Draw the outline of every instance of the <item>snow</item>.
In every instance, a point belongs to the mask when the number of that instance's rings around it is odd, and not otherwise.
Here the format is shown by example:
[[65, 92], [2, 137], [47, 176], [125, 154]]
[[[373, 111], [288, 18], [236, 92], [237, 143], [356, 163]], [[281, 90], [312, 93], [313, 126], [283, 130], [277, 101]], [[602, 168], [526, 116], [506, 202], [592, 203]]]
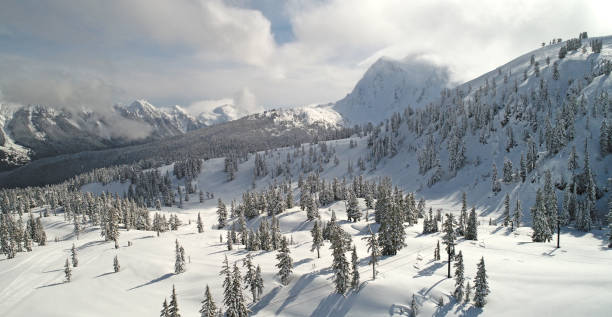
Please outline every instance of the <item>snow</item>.
[[[440, 182], [430, 187], [426, 184], [431, 172], [419, 175], [416, 152], [424, 143], [424, 137], [415, 135], [402, 124], [398, 138], [402, 142], [395, 157], [384, 157], [373, 170], [369, 165], [362, 175], [370, 181], [388, 175], [399, 188], [425, 198], [427, 207], [459, 214], [461, 192], [466, 191], [468, 208], [475, 205], [479, 216], [478, 241], [458, 240], [457, 251], [463, 251], [466, 280], [473, 281], [477, 262], [484, 256], [491, 293], [483, 310], [451, 299], [455, 281], [446, 277], [446, 261], [432, 261], [436, 241], [442, 240], [442, 233], [422, 234], [422, 221], [407, 229], [406, 247], [393, 256], [380, 259], [377, 280], [372, 280], [364, 238], [369, 223], [375, 228], [372, 210], [368, 219], [355, 223], [347, 223], [344, 201], [320, 208], [322, 220], [328, 220], [334, 210], [342, 228], [352, 236], [360, 259], [361, 287], [344, 295], [333, 294], [330, 242], [321, 249], [321, 258], [311, 251], [310, 222], [306, 222], [306, 212], [296, 207], [279, 215], [281, 232], [295, 242], [290, 248], [295, 268], [289, 285], [282, 287], [276, 274], [276, 252], [253, 251], [255, 265], [261, 265], [265, 287], [261, 301], [249, 307], [256, 316], [407, 316], [413, 294], [419, 304], [419, 316], [517, 316], [608, 316], [612, 310], [612, 273], [612, 250], [607, 248], [606, 231], [597, 228], [587, 233], [564, 227], [561, 234], [561, 248], [557, 249], [554, 243], [532, 243], [531, 228], [524, 226], [513, 232], [506, 228], [488, 224], [490, 219], [499, 223], [506, 192], [511, 196], [511, 206], [519, 197], [523, 206], [522, 224], [530, 225], [529, 209], [533, 204], [536, 189], [542, 186], [541, 175], [550, 168], [554, 180], [567, 177], [567, 158], [572, 145], [578, 149], [582, 168], [582, 145], [588, 140], [592, 167], [598, 186], [606, 187], [612, 164], [612, 155], [602, 157], [598, 152], [598, 137], [601, 118], [591, 118], [587, 127], [586, 117], [579, 115], [576, 122], [576, 138], [556, 155], [542, 154], [535, 169], [524, 183], [502, 184], [502, 191], [496, 195], [491, 192], [490, 169], [495, 162], [500, 176], [504, 158], [511, 159], [515, 167], [526, 147], [523, 142], [509, 152], [505, 151], [505, 130], [500, 128], [482, 145], [478, 134], [466, 133], [467, 163], [456, 175], [445, 174]], [[207, 283], [218, 306], [222, 299], [222, 277], [217, 276], [225, 255], [231, 262], [243, 260], [247, 252], [237, 245], [231, 252], [218, 240], [221, 234], [225, 241], [226, 231], [216, 229], [216, 198], [222, 198], [227, 205], [247, 190], [261, 190], [276, 180], [270, 175], [257, 179], [252, 189], [254, 155], [240, 165], [235, 180], [227, 183], [223, 157], [204, 161], [202, 173], [195, 180], [201, 190], [215, 193], [215, 198], [200, 204], [195, 194], [183, 208], [162, 208], [164, 214], [177, 213], [184, 224], [179, 230], [155, 236], [155, 232], [121, 231], [119, 250], [101, 240], [98, 228], [88, 227], [77, 241], [72, 233], [73, 226], [64, 221], [61, 214], [42, 219], [50, 245], [36, 248], [30, 253], [19, 253], [14, 260], [0, 259], [0, 316], [61, 316], [156, 315], [175, 284], [182, 316], [196, 316]], [[550, 91], [566, 92], [569, 77], [583, 77], [590, 61], [595, 64], [612, 55], [612, 37], [605, 37], [602, 53], [596, 56], [578, 51], [560, 61], [561, 81], [548, 81]], [[326, 142], [341, 162], [337, 167], [331, 162], [323, 166], [322, 178], [347, 177], [347, 162], [368, 157], [367, 138], [356, 138]], [[334, 124], [341, 119], [332, 105], [271, 112], [279, 122]], [[556, 57], [560, 44], [543, 47], [520, 57], [499, 68], [521, 78], [532, 53], [540, 63], [541, 77], [550, 78], [552, 67], [543, 62], [547, 56]], [[73, 281], [63, 284], [63, 265], [73, 242], [78, 246], [80, 264], [73, 272]], [[589, 100], [602, 90], [612, 92], [611, 76], [598, 76], [581, 90]], [[186, 273], [173, 275], [175, 238], [185, 249], [188, 260]], [[128, 185], [114, 182], [109, 184], [87, 184], [81, 190], [97, 193], [104, 191], [124, 193]], [[502, 79], [495, 70], [458, 87], [467, 91], [469, 86], [474, 88], [465, 98], [472, 98], [475, 90], [488, 79], [495, 77], [502, 88]], [[294, 149], [284, 148], [273, 151], [266, 158], [270, 169]], [[370, 111], [384, 113], [404, 104], [382, 103], [391, 108], [355, 110], [355, 119], [368, 118]], [[539, 79], [530, 73], [528, 81], [520, 81], [520, 91], [525, 92], [539, 85]], [[384, 60], [374, 70], [396, 74], [395, 64]], [[198, 212], [202, 215], [206, 231], [198, 235], [195, 222]], [[438, 153], [443, 167], [448, 165], [446, 146], [443, 142]], [[299, 171], [299, 158], [289, 166], [295, 182]], [[119, 257], [121, 272], [111, 273], [114, 255]], [[597, 202], [599, 210], [604, 210], [610, 192]], [[250, 228], [255, 228], [264, 216], [248, 221]], [[368, 88], [387, 91], [386, 84]], [[172, 164], [159, 169], [162, 174], [172, 169]], [[490, 102], [500, 102], [502, 93], [498, 93]], [[444, 298], [444, 306], [436, 307], [440, 297]], [[511, 121], [511, 125], [521, 129], [520, 122]], [[358, 142], [356, 147], [349, 147], [350, 140]], [[183, 185], [182, 181], [174, 179], [174, 185]], [[366, 209], [360, 198], [360, 209]]]
[[[601, 240], [601, 230], [583, 235], [569, 230], [562, 233], [560, 250], [549, 243], [531, 243], [530, 228], [520, 228], [515, 234], [501, 227], [479, 225], [479, 241], [458, 241], [457, 249], [464, 253], [467, 280], [473, 280], [480, 256], [485, 258], [491, 292], [487, 304], [482, 311], [470, 305], [457, 304], [450, 298], [455, 281], [446, 278], [446, 261], [432, 261], [435, 244], [442, 234], [421, 235], [421, 223], [407, 229], [407, 246], [395, 256], [383, 258], [379, 263], [377, 280], [372, 280], [363, 236], [366, 222], [350, 223], [345, 220], [344, 203], [336, 203], [321, 210], [322, 219], [329, 220], [331, 208], [336, 211], [341, 227], [352, 235], [360, 260], [361, 286], [359, 292], [350, 291], [346, 296], [334, 294], [331, 279], [331, 252], [328, 241], [321, 250], [321, 258], [310, 252], [312, 223], [305, 222], [305, 212], [296, 208], [286, 211], [279, 218], [283, 234], [293, 237], [294, 243], [290, 248], [295, 270], [288, 286], [281, 286], [276, 274], [276, 252], [254, 251], [254, 263], [261, 265], [265, 286], [262, 299], [250, 308], [255, 316], [377, 316], [382, 315], [405, 316], [413, 293], [420, 305], [420, 315], [474, 316], [483, 313], [494, 316], [549, 315], [553, 310], [556, 316], [606, 316], [612, 307], [608, 300], [612, 293], [612, 276], [608, 273], [612, 260], [612, 252], [606, 250]], [[222, 278], [217, 275], [226, 254], [231, 262], [240, 261], [246, 254], [242, 247], [227, 252], [225, 243], [219, 243], [219, 235], [226, 231], [213, 229], [216, 219], [216, 200], [209, 200], [201, 206], [194, 197], [184, 210], [163, 208], [165, 213], [176, 212], [185, 224], [178, 231], [164, 233], [158, 238], [154, 232], [121, 231], [120, 248], [115, 251], [112, 242], [101, 242], [98, 229], [88, 228], [77, 241], [72, 234], [72, 225], [63, 221], [62, 215], [48, 217], [43, 220], [50, 241], [47, 247], [35, 247], [31, 253], [21, 253], [13, 260], [0, 260], [0, 297], [4, 299], [0, 309], [1, 316], [106, 316], [110, 315], [127, 316], [154, 315], [158, 313], [163, 299], [168, 297], [175, 284], [182, 316], [197, 316], [206, 284], [210, 285], [216, 304], [222, 301]], [[74, 269], [71, 283], [64, 283], [63, 265], [73, 242], [77, 247], [80, 265]], [[177, 275], [173, 273], [175, 238], [186, 249], [187, 272]], [[428, 201], [432, 207], [458, 212], [458, 207], [448, 200]], [[197, 234], [195, 222], [199, 211], [205, 223], [205, 233]], [[113, 274], [112, 262], [115, 255], [120, 259], [121, 271]], [[436, 304], [442, 295], [446, 305], [438, 309]], [[580, 305], [564, 305], [578, 301]], [[374, 222], [371, 212], [369, 222]], [[127, 248], [127, 241], [134, 244]], [[257, 224], [254, 219], [248, 225]], [[60, 242], [52, 242], [57, 236]]]
[[394, 60], [387, 57], [380, 57], [366, 72], [352, 91], [344, 98], [336, 102], [333, 108], [341, 114], [343, 118], [351, 124], [358, 124], [370, 122], [375, 124], [389, 117], [395, 112], [402, 112], [408, 106], [415, 108], [421, 107], [439, 98], [441, 89], [446, 88], [450, 85], [448, 69], [421, 58], [410, 57], [403, 60]]

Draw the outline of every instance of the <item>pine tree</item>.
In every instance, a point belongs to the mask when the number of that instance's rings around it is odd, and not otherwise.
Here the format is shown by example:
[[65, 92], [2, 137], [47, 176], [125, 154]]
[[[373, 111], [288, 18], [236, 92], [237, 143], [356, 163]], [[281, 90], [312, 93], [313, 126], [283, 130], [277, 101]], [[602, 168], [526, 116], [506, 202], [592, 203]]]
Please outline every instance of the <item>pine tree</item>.
[[440, 248], [440, 244], [438, 239], [435, 250], [434, 251], [434, 261], [437, 261], [441, 259]]
[[227, 216], [227, 212], [226, 207], [222, 200], [219, 197], [218, 202], [218, 207], [217, 211], [218, 219], [218, 229], [225, 227], [226, 223]]
[[72, 275], [72, 271], [70, 265], [69, 259], [67, 258], [65, 262], [65, 270], [64, 268], [65, 278], [66, 282], [70, 282], [71, 280]]
[[464, 268], [462, 252], [460, 250], [455, 259], [455, 264], [454, 262], [455, 270], [455, 289], [453, 295], [456, 298], [457, 302], [461, 302], [463, 298], [464, 292]]
[[467, 283], [465, 289], [465, 294], [464, 303], [468, 304], [471, 298], [471, 294], [472, 288], [470, 282], [471, 281], [467, 281]]
[[256, 270], [255, 279], [255, 284], [257, 291], [257, 298], [259, 299], [263, 293], [263, 291], [264, 285], [260, 266], [258, 265]]
[[168, 308], [169, 309], [167, 301], [167, 299], [164, 299], [164, 301], [162, 305], [162, 310], [160, 312], [160, 317], [167, 317], [171, 316], [169, 314]]
[[223, 264], [222, 270], [220, 271], [220, 275], [225, 275], [223, 284], [224, 290], [224, 298], [223, 302], [226, 309], [229, 315], [230, 310], [233, 312], [234, 303], [233, 288], [233, 282], [231, 269], [226, 254]]
[[202, 303], [202, 307], [199, 311], [201, 315], [201, 317], [216, 317], [217, 315], [217, 308], [215, 303], [212, 297], [209, 286], [207, 284], [206, 286], [205, 297], [201, 303]]
[[368, 224], [368, 227], [370, 235], [369, 237], [364, 237], [361, 239], [367, 241], [368, 251], [369, 253], [370, 251], [370, 259], [368, 264], [373, 266], [372, 267], [372, 277], [374, 281], [376, 278], [376, 271], [375, 267], [378, 262], [378, 258], [380, 255], [379, 245], [377, 239], [376, 234], [372, 231], [370, 226]]
[[486, 303], [486, 297], [490, 292], [487, 280], [487, 277], [484, 260], [483, 256], [477, 266], [477, 273], [474, 279], [474, 290], [475, 292], [474, 297], [475, 307], [483, 307]]
[[445, 244], [448, 257], [448, 278], [452, 277], [451, 276], [451, 258], [454, 254], [455, 239], [454, 218], [452, 213], [446, 214], [446, 219], [443, 225], [444, 236], [443, 237], [443, 244]]
[[348, 219], [349, 221], [356, 222], [360, 220], [361, 216], [361, 211], [359, 210], [357, 198], [355, 194], [351, 189], [349, 192], [346, 210]]
[[510, 221], [510, 198], [508, 193], [506, 193], [504, 201], [504, 211], [503, 215], [504, 219], [503, 222], [503, 226], [506, 227], [509, 225]]
[[72, 266], [74, 267], [78, 267], [78, 264], [77, 251], [75, 247], [75, 245], [73, 242], [71, 250]]
[[335, 291], [340, 294], [344, 294], [348, 290], [349, 276], [349, 264], [346, 258], [345, 254], [346, 250], [345, 246], [346, 244], [343, 237], [344, 231], [340, 227], [336, 227], [331, 233], [331, 249], [333, 250], [332, 254], [333, 258], [332, 269], [334, 271], [334, 275]]
[[315, 221], [313, 228], [311, 231], [311, 234], [313, 239], [311, 251], [317, 250], [317, 258], [320, 258], [320, 247], [323, 246], [324, 239], [323, 239], [321, 227], [319, 221]]
[[316, 199], [313, 197], [307, 194], [308, 198], [306, 199], [306, 203], [307, 219], [310, 221], [319, 218], [318, 205], [317, 207]]
[[359, 269], [358, 264], [359, 264], [356, 250], [356, 246], [353, 246], [351, 258], [352, 272], [351, 288], [356, 290], [359, 286], [360, 281], [360, 277], [358, 269]]
[[416, 317], [418, 313], [418, 306], [415, 295], [413, 294], [410, 306], [410, 317]]
[[233, 242], [232, 231], [228, 230], [227, 231], [227, 237], [226, 242], [228, 251], [234, 250], [233, 249]]
[[468, 219], [468, 223], [466, 231], [465, 238], [467, 240], [477, 240], [477, 218], [475, 208], [473, 207], [471, 211]]
[[176, 239], [175, 242], [175, 274], [179, 274], [185, 272], [185, 261], [184, 250], [182, 246], [178, 243], [178, 239]]
[[467, 212], [467, 208], [466, 193], [462, 191], [462, 204], [461, 211], [459, 219], [459, 223], [457, 229], [457, 233], [460, 235], [465, 235], [468, 217]]
[[513, 216], [512, 225], [513, 231], [515, 227], [516, 228], [520, 227], [520, 225], [522, 210], [521, 204], [519, 199], [517, 198], [516, 202]]
[[533, 222], [533, 228], [532, 241], [537, 242], [541, 242], [550, 241], [552, 238], [552, 234], [547, 220], [546, 213], [546, 207], [542, 192], [539, 188], [536, 193], [536, 198], [535, 205], [531, 209], [532, 216]]
[[197, 227], [198, 233], [203, 233], [204, 229], [203, 227], [203, 223], [199, 212], [198, 214], [197, 223]]
[[249, 311], [246, 306], [245, 300], [242, 291], [243, 289], [241, 285], [241, 275], [238, 267], [235, 262], [233, 267], [232, 286], [232, 293], [233, 303], [232, 307], [226, 310], [227, 316], [238, 317], [248, 317]]
[[179, 312], [178, 302], [176, 292], [174, 284], [173, 286], [170, 303], [168, 306], [168, 316], [171, 317], [179, 317], [181, 316]]
[[290, 276], [292, 272], [293, 268], [293, 262], [290, 256], [290, 251], [287, 244], [287, 238], [283, 237], [279, 251], [276, 257], [279, 262], [275, 266], [280, 269], [278, 274], [281, 280], [281, 285], [288, 285]]
[[386, 212], [381, 216], [381, 225], [379, 229], [379, 242], [382, 248], [382, 255], [395, 255], [399, 250], [405, 246], [405, 228], [403, 222], [404, 218], [401, 210], [398, 204], [394, 202], [389, 202]]
[[258, 290], [258, 278], [261, 278], [261, 276], [258, 277], [256, 270], [252, 262], [252, 257], [249, 252], [243, 262], [243, 266], [245, 266], [247, 270], [244, 277], [244, 281], [246, 284], [245, 288], [250, 288], [252, 295], [253, 300], [254, 304], [258, 299], [259, 297]]
[[116, 273], [120, 271], [120, 266], [119, 261], [117, 255], [114, 258], [113, 264], [114, 272]]

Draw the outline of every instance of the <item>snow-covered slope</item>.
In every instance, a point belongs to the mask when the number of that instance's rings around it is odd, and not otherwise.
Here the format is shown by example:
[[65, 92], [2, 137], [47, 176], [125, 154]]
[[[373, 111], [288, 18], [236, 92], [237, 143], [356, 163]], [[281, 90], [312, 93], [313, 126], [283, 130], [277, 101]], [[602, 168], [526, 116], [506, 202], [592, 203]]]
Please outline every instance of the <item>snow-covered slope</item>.
[[395, 112], [401, 112], [409, 106], [418, 108], [438, 99], [440, 95], [440, 91], [450, 85], [448, 69], [423, 59], [410, 57], [403, 60], [394, 60], [383, 56], [375, 62], [366, 72], [356, 85], [352, 92], [342, 99], [336, 102], [333, 106], [349, 124], [371, 122], [375, 124], [389, 117]]
[[[461, 193], [467, 193], [467, 207], [475, 207], [478, 217], [478, 241], [458, 239], [455, 249], [464, 255], [466, 279], [473, 285], [478, 260], [485, 259], [490, 292], [484, 309], [453, 299], [455, 280], [446, 278], [446, 261], [433, 259], [435, 244], [443, 239], [443, 233], [422, 234], [423, 220], [406, 228], [406, 246], [393, 256], [382, 257], [377, 267], [379, 274], [373, 281], [365, 240], [369, 226], [376, 231], [373, 212], [359, 199], [359, 208], [366, 217], [358, 222], [348, 222], [344, 200], [320, 206], [321, 220], [328, 221], [334, 211], [343, 230], [350, 234], [358, 255], [359, 287], [342, 295], [334, 293], [329, 242], [321, 249], [321, 259], [312, 252], [312, 225], [299, 207], [289, 208], [278, 215], [281, 234], [295, 242], [289, 247], [294, 268], [288, 285], [282, 286], [277, 275], [277, 252], [253, 251], [254, 263], [261, 266], [265, 285], [261, 300], [248, 306], [254, 316], [407, 316], [414, 297], [420, 316], [609, 316], [612, 276], [608, 273], [612, 262], [604, 216], [610, 196], [612, 154], [601, 150], [600, 127], [612, 117], [612, 79], [608, 71], [612, 57], [612, 37], [604, 37], [602, 53], [593, 53], [584, 39], [581, 47], [559, 60], [560, 43], [535, 50], [451, 91], [446, 90], [424, 108], [414, 107], [362, 136], [259, 152], [260, 164], [253, 153], [239, 161], [233, 180], [228, 181], [224, 157], [204, 161], [202, 172], [192, 179], [199, 189], [216, 195], [200, 204], [195, 194], [182, 207], [162, 207], [161, 214], [177, 213], [185, 225], [156, 237], [153, 231], [121, 230], [119, 250], [101, 240], [98, 226], [87, 225], [78, 241], [72, 233], [73, 225], [64, 221], [61, 214], [43, 219], [49, 240], [57, 236], [59, 241], [18, 254], [15, 259], [0, 261], [0, 316], [36, 315], [63, 316], [156, 315], [175, 285], [182, 316], [197, 316], [207, 284], [219, 308], [223, 301], [223, 278], [218, 275], [224, 256], [241, 268], [247, 252], [241, 244], [228, 251], [224, 242], [235, 216], [225, 229], [217, 230], [216, 198], [221, 198], [230, 207], [234, 199], [238, 204], [246, 191], [256, 192], [289, 179], [296, 201], [300, 192], [297, 188], [299, 174], [313, 174], [327, 181], [360, 176], [372, 182], [388, 175], [404, 194], [410, 191], [426, 200], [426, 207], [457, 215], [461, 209]], [[561, 228], [561, 249], [555, 248], [555, 242], [532, 243], [532, 208], [535, 204], [535, 191], [544, 187], [546, 170], [551, 172], [558, 209], [565, 207], [564, 191], [571, 186], [578, 187], [588, 161], [595, 186], [592, 230], [581, 230], [574, 220]], [[316, 119], [323, 107], [308, 115], [311, 110], [272, 111], [243, 118], [244, 122], [263, 117], [285, 124], [326, 122], [327, 116]], [[512, 212], [520, 200], [521, 227], [515, 230], [502, 226], [505, 195], [509, 196]], [[73, 282], [63, 283], [63, 265], [73, 242], [77, 247], [81, 264], [73, 270]], [[80, 190], [97, 193], [128, 190], [130, 185], [116, 181], [107, 184], [91, 183]], [[185, 247], [187, 272], [173, 274], [175, 239]], [[532, 147], [533, 167], [521, 180], [520, 161]], [[449, 153], [453, 143], [464, 150], [465, 160], [451, 168], [458, 156]], [[575, 147], [579, 168], [570, 171], [567, 160]], [[269, 217], [263, 213], [246, 223], [252, 230]], [[120, 273], [111, 273], [113, 256], [118, 255], [122, 269]], [[512, 162], [511, 179], [503, 180], [504, 162]], [[199, 213], [204, 221], [204, 232], [198, 235], [195, 222]], [[255, 177], [257, 164], [267, 166], [268, 175]], [[580, 206], [592, 197], [579, 191], [576, 198]], [[173, 190], [186, 183], [170, 175]], [[159, 167], [160, 176], [172, 171], [173, 164]], [[80, 305], [74, 298], [97, 299]], [[493, 182], [499, 182], [499, 192], [492, 192]], [[496, 164], [497, 178], [493, 178], [492, 165]], [[429, 168], [419, 166], [429, 160]]]

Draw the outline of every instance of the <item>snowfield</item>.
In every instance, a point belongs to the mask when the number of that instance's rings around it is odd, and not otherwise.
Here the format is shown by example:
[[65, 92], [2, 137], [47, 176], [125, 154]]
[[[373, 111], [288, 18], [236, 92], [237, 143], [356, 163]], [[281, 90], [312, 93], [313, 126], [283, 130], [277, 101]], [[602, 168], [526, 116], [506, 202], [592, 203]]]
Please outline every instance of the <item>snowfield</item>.
[[[421, 222], [407, 230], [407, 246], [394, 256], [384, 257], [379, 263], [377, 280], [372, 280], [366, 247], [361, 239], [367, 232], [367, 223], [375, 226], [371, 211], [369, 221], [347, 223], [342, 202], [321, 209], [322, 219], [328, 220], [334, 209], [343, 229], [352, 235], [360, 260], [361, 285], [359, 291], [352, 291], [344, 296], [335, 294], [333, 290], [329, 241], [321, 250], [321, 259], [316, 259], [316, 252], [311, 252], [310, 224], [299, 207], [288, 210], [279, 217], [282, 233], [293, 240], [290, 250], [294, 263], [294, 271], [289, 285], [281, 286], [276, 275], [276, 252], [254, 251], [254, 264], [262, 265], [265, 288], [261, 300], [249, 308], [255, 316], [407, 316], [413, 293], [420, 306], [419, 316], [571, 316], [607, 316], [612, 309], [609, 299], [612, 294], [612, 254], [603, 241], [604, 232], [598, 229], [586, 234], [565, 229], [561, 236], [561, 248], [557, 249], [553, 243], [531, 243], [531, 228], [523, 227], [513, 233], [506, 228], [488, 225], [488, 219], [480, 218], [479, 241], [458, 241], [457, 249], [463, 252], [467, 279], [472, 281], [480, 256], [485, 259], [491, 292], [486, 307], [479, 309], [470, 304], [456, 303], [451, 297], [455, 281], [446, 277], [445, 253], [440, 261], [432, 261], [436, 242], [441, 239], [441, 233], [423, 235]], [[224, 257], [240, 263], [247, 253], [242, 246], [228, 252], [225, 243], [219, 243], [219, 234], [225, 236], [226, 230], [216, 230], [216, 200], [207, 200], [204, 205], [194, 202], [185, 205], [186, 209], [163, 208], [165, 214], [177, 212], [184, 225], [177, 231], [167, 232], [156, 238], [155, 232], [121, 231], [120, 248], [115, 250], [112, 242], [104, 242], [96, 228], [89, 228], [77, 240], [72, 233], [72, 225], [64, 222], [61, 214], [43, 219], [50, 242], [48, 246], [35, 248], [31, 253], [21, 253], [13, 260], [0, 259], [0, 316], [158, 316], [163, 299], [169, 297], [173, 283], [176, 287], [182, 316], [197, 316], [206, 284], [210, 285], [217, 306], [222, 302], [222, 278], [218, 274]], [[176, 238], [184, 246], [188, 260], [186, 273], [174, 275], [174, 242]], [[78, 248], [79, 266], [73, 269], [73, 280], [64, 284], [64, 262], [69, 255], [72, 242]], [[457, 213], [460, 207], [454, 201], [436, 200], [427, 202], [427, 206]], [[199, 211], [205, 223], [205, 232], [198, 235], [195, 223]], [[120, 259], [121, 271], [114, 274], [112, 265], [115, 254]], [[444, 307], [437, 306], [440, 297], [444, 298]], [[254, 226], [259, 219], [252, 219], [248, 226]], [[245, 290], [245, 296], [250, 301], [250, 293]], [[128, 248], [127, 241], [134, 244]]]

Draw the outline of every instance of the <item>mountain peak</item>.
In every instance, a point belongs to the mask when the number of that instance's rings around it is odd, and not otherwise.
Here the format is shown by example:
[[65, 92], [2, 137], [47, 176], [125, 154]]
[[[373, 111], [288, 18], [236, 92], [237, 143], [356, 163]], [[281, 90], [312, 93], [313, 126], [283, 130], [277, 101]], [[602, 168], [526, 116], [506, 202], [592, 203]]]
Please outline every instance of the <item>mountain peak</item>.
[[394, 112], [403, 111], [407, 106], [418, 107], [423, 106], [437, 98], [441, 89], [448, 87], [450, 75], [447, 67], [440, 66], [421, 58], [409, 57], [401, 60], [397, 60], [387, 57], [381, 57], [370, 66], [351, 93], [341, 100], [335, 103], [334, 108], [348, 121], [352, 123], [378, 122], [388, 117]]

